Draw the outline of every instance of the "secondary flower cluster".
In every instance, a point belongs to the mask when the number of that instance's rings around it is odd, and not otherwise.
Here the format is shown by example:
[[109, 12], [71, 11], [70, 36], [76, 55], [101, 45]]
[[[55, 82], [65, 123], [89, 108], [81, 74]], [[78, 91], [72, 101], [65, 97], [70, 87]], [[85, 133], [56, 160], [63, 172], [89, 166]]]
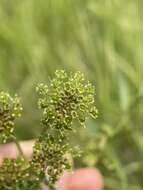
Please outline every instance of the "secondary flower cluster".
[[34, 147], [33, 157], [30, 165], [33, 171], [34, 176], [36, 176], [37, 180], [42, 181], [46, 178], [48, 186], [50, 189], [54, 189], [54, 185], [58, 178], [65, 169], [69, 169], [70, 167], [68, 159], [66, 156], [67, 151], [71, 150], [70, 149], [67, 143], [63, 144], [64, 143], [60, 141], [60, 137], [59, 139], [53, 135], [45, 134], [43, 139], [43, 136], [42, 139], [38, 139]]
[[0, 189], [15, 189], [13, 188], [17, 189], [17, 186], [22, 177], [22, 172], [21, 172], [23, 167], [24, 161], [24, 159], [23, 158], [13, 159], [6, 158], [3, 163], [3, 164], [0, 169]]
[[1, 167], [0, 168], [0, 190], [35, 190], [39, 190], [40, 185], [40, 181], [37, 181], [36, 177], [33, 174], [30, 167], [29, 166], [29, 162], [26, 162], [24, 158], [21, 156], [15, 159], [13, 158], [5, 158]]
[[22, 106], [20, 102], [20, 100], [18, 96], [16, 95], [13, 97], [11, 97], [8, 93], [2, 92], [0, 92], [0, 138], [5, 142], [8, 138], [12, 137], [14, 129], [15, 119], [20, 117], [21, 116]]

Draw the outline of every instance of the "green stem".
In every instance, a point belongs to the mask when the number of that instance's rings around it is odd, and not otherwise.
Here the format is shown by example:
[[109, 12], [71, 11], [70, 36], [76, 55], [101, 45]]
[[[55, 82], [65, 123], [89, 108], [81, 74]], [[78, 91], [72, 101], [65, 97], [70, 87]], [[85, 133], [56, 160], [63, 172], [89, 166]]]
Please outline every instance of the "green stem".
[[16, 146], [19, 153], [19, 155], [21, 155], [24, 159], [25, 161], [26, 159], [26, 158], [22, 149], [20, 145], [19, 141], [16, 141], [18, 140], [14, 137], [13, 136], [13, 140]]
[[16, 140], [14, 141], [18, 150], [21, 155], [24, 155], [23, 151], [18, 141]]

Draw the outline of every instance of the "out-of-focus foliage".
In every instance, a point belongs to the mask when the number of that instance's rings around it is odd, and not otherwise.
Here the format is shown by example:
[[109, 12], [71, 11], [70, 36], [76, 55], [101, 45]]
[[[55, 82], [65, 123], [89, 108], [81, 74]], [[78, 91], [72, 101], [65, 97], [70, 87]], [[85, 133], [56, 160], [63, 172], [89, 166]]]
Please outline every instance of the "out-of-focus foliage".
[[[142, 190], [143, 186], [142, 176], [143, 176], [143, 88], [143, 26], [142, 22], [143, 18], [143, 2], [140, 0], [75, 0], [26, 0], [20, 1], [0, 0], [0, 89], [13, 91], [19, 93], [22, 97], [25, 111], [23, 120], [19, 124], [18, 131], [19, 137], [30, 138], [37, 134], [39, 114], [36, 111], [34, 92], [34, 84], [38, 82], [45, 82], [57, 68], [63, 68], [67, 70], [79, 70], [85, 73], [90, 81], [91, 80], [96, 84], [97, 100], [97, 106], [101, 114], [96, 122], [91, 120], [87, 124], [87, 130], [90, 132], [85, 134], [80, 129], [78, 134], [78, 142], [83, 147], [83, 151], [88, 152], [80, 160], [76, 160], [75, 165], [78, 166], [94, 165], [100, 168], [105, 177], [105, 185], [107, 190]], [[29, 132], [26, 136], [22, 134], [26, 127]], [[29, 119], [32, 123], [28, 124]]]

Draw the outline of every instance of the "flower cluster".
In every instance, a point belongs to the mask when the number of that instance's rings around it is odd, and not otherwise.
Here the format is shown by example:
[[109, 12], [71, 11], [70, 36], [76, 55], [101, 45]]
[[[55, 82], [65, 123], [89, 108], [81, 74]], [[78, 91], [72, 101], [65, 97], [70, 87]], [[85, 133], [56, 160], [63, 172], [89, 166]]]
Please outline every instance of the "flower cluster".
[[29, 162], [26, 162], [24, 158], [21, 156], [15, 159], [13, 158], [5, 158], [1, 167], [0, 168], [0, 190], [4, 190], [2, 189], [9, 190], [39, 190], [40, 188], [40, 184], [35, 177], [32, 172], [30, 167], [29, 166]]
[[23, 168], [24, 163], [24, 159], [22, 158], [12, 159], [6, 158], [3, 163], [0, 169], [0, 189], [8, 189], [12, 190], [17, 189], [17, 187], [21, 184], [19, 184], [21, 180], [23, 177], [23, 173], [21, 172]]
[[35, 167], [38, 174], [39, 178], [45, 174], [48, 178], [48, 184], [51, 189], [54, 189], [54, 184], [63, 171], [70, 168], [70, 163], [65, 155], [69, 154], [72, 152], [74, 152], [72, 148], [70, 148], [67, 138], [68, 134], [67, 132], [73, 130], [72, 124], [74, 120], [78, 120], [83, 126], [88, 115], [90, 115], [94, 118], [98, 117], [97, 116], [97, 110], [95, 104], [95, 90], [91, 83], [85, 81], [83, 74], [79, 72], [74, 74], [72, 73], [68, 76], [64, 70], [58, 70], [55, 74], [55, 78], [51, 80], [49, 86], [44, 84], [39, 84], [36, 89], [39, 96], [38, 107], [43, 110], [43, 119], [42, 117], [43, 130], [40, 138], [36, 143], [34, 148], [34, 152], [32, 162], [33, 168]]
[[[64, 70], [58, 70], [55, 74], [55, 78], [51, 80], [49, 85], [39, 84], [36, 88], [38, 95], [38, 105], [42, 112], [42, 117], [41, 121], [42, 127], [42, 131], [40, 135], [37, 139], [33, 148], [33, 153], [32, 157], [29, 161], [24, 158], [24, 155], [16, 159], [5, 159], [0, 169], [0, 189], [13, 190], [39, 190], [42, 183], [46, 184], [50, 190], [55, 190], [55, 183], [64, 170], [69, 169], [71, 166], [69, 156], [74, 154], [74, 151], [77, 155], [77, 149], [70, 147], [68, 140], [69, 133], [74, 130], [73, 125], [72, 125], [74, 121], [79, 121], [80, 125], [84, 125], [86, 120], [89, 115], [96, 119], [98, 113], [95, 104], [95, 90], [91, 83], [85, 81], [83, 74], [79, 72], [73, 74], [72, 72], [69, 76]], [[0, 137], [5, 141], [9, 138], [14, 136], [13, 132], [15, 119], [21, 115], [22, 107], [19, 99], [16, 95], [13, 99], [8, 93], [0, 92]], [[14, 139], [20, 153], [22, 154], [22, 151], [15, 139]]]
[[0, 92], [0, 137], [5, 143], [8, 138], [12, 137], [14, 129], [15, 119], [20, 117], [21, 116], [22, 106], [20, 102], [20, 100], [18, 96], [16, 95], [13, 97], [11, 97], [8, 93], [2, 92]]
[[47, 85], [41, 84], [37, 86], [37, 91], [40, 97], [39, 100], [39, 108], [43, 109], [43, 118], [42, 122], [46, 127], [59, 129], [61, 131], [64, 129], [71, 129], [72, 124], [73, 120], [78, 119], [82, 125], [83, 124], [84, 124], [87, 116], [89, 113], [92, 117], [96, 118], [98, 113], [95, 104], [95, 97], [94, 99], [95, 91], [94, 86], [92, 86], [88, 81], [86, 84], [84, 77], [82, 73], [78, 72], [69, 76], [67, 75], [65, 71], [61, 70], [56, 71], [56, 78], [52, 79], [49, 87], [49, 89]]
[[39, 138], [35, 144], [32, 161], [31, 162], [31, 166], [34, 176], [36, 176], [37, 180], [41, 181], [42, 180], [45, 178], [47, 179], [48, 187], [52, 189], [54, 189], [54, 186], [53, 186], [58, 179], [58, 178], [64, 170], [69, 169], [70, 167], [69, 161], [67, 157], [66, 156], [67, 151], [71, 150], [70, 149], [67, 143], [63, 144], [63, 143], [60, 139], [54, 138], [54, 135], [45, 134], [44, 138], [43, 138], [40, 140]]

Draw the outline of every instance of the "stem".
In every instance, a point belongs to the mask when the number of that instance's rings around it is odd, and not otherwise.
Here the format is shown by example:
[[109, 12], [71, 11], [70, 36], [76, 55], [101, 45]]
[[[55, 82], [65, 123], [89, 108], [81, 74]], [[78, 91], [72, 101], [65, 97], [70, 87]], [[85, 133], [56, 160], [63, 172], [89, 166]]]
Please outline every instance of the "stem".
[[26, 160], [26, 158], [22, 149], [20, 145], [20, 144], [14, 136], [13, 139], [13, 140], [15, 144], [20, 155], [23, 155], [21, 156], [25, 159], [23, 160]]
[[24, 155], [23, 151], [18, 141], [16, 140], [14, 141], [18, 150], [20, 154], [24, 156]]

